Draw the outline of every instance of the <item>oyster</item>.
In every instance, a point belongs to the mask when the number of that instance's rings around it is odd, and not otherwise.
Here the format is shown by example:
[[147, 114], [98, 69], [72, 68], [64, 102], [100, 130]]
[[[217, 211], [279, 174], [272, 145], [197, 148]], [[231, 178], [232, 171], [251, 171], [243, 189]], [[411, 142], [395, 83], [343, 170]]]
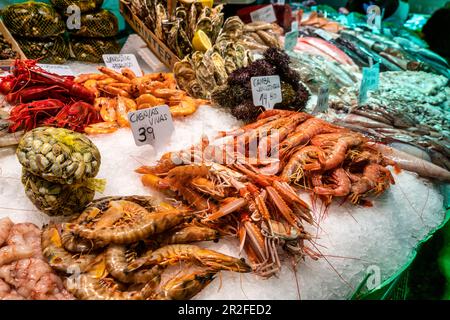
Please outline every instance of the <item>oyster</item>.
[[209, 98], [210, 94], [214, 89], [217, 85], [214, 76], [214, 64], [210, 56], [197, 51], [193, 54], [192, 59], [195, 68], [197, 81], [202, 88], [203, 92], [204, 92], [205, 98]]
[[204, 7], [198, 19], [196, 24], [195, 31], [196, 33], [199, 29], [203, 31], [209, 36], [207, 37], [211, 38], [212, 31], [213, 29], [211, 17], [211, 8], [207, 7]]
[[156, 16], [155, 29], [155, 34], [159, 39], [164, 40], [163, 21], [166, 20], [167, 20], [167, 14], [166, 10], [162, 4], [157, 4], [156, 7]]
[[206, 54], [210, 55], [211, 60], [214, 67], [214, 77], [217, 84], [218, 85], [222, 85], [226, 83], [227, 81], [228, 75], [225, 66], [225, 62], [221, 55], [217, 52], [215, 51], [211, 51], [206, 53]]

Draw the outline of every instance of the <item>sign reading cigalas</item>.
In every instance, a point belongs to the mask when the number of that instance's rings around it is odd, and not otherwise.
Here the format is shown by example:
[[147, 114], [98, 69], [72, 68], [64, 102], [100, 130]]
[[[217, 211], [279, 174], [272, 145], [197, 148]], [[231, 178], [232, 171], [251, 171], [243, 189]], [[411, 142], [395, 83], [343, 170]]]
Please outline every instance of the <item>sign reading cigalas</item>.
[[173, 120], [168, 105], [161, 105], [163, 106], [152, 107], [147, 109], [143, 109], [131, 112], [128, 113], [128, 117], [135, 142], [137, 146], [148, 144], [150, 144], [156, 148], [164, 144], [170, 137], [174, 129]]
[[251, 84], [253, 103], [256, 106], [262, 106], [266, 109], [272, 109], [276, 103], [282, 102], [281, 86], [280, 82], [280, 78], [278, 75], [270, 76], [251, 77]]

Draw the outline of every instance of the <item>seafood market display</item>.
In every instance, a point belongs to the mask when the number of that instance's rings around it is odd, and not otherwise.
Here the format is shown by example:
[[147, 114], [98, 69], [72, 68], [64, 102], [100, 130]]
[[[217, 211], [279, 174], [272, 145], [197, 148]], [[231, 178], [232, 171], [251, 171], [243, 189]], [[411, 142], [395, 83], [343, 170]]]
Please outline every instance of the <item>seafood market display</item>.
[[338, 22], [327, 19], [327, 18], [315, 11], [312, 11], [308, 16], [307, 18], [303, 19], [301, 19], [300, 24], [300, 26], [308, 26], [323, 29], [331, 32], [337, 33], [344, 28], [341, 26]]
[[[238, 237], [252, 265], [254, 272], [262, 276], [269, 277], [278, 273], [281, 267], [279, 254], [281, 249], [286, 254], [298, 259], [306, 257], [317, 258], [319, 254], [305, 244], [313, 239], [304, 226], [314, 223], [310, 206], [298, 196], [296, 189], [307, 190], [329, 205], [334, 197], [341, 197], [355, 204], [370, 204], [369, 196], [383, 194], [395, 181], [387, 166], [396, 164], [386, 158], [361, 134], [328, 123], [305, 113], [283, 110], [268, 110], [259, 115], [257, 121], [234, 131], [221, 133], [221, 137], [233, 137], [222, 145], [209, 145], [209, 140], [203, 140], [200, 144], [178, 152], [170, 152], [163, 155], [156, 165], [138, 167], [137, 172], [142, 174], [142, 184], [161, 190], [170, 198], [178, 198], [197, 211], [208, 226]], [[272, 129], [278, 129], [277, 134], [273, 133]]]
[[100, 154], [96, 146], [84, 135], [62, 128], [39, 127], [25, 134], [19, 143], [16, 151], [18, 160], [23, 167], [22, 180], [27, 196], [39, 210], [49, 215], [71, 215], [79, 211], [94, 198], [96, 188], [102, 190], [102, 181], [93, 179], [98, 173], [101, 160]]
[[424, 72], [401, 71], [397, 72], [384, 72], [380, 74], [379, 90], [369, 91], [368, 100], [361, 105], [358, 105], [358, 86], [343, 88], [336, 99], [332, 99], [331, 106], [337, 113], [333, 120], [342, 125], [347, 125], [351, 128], [367, 134], [378, 141], [386, 143], [397, 142], [415, 146], [416, 154], [423, 150], [427, 155], [426, 159], [448, 169], [450, 168], [449, 155], [449, 137], [450, 129], [449, 125], [450, 89], [447, 78]]
[[134, 0], [130, 0], [131, 9], [157, 37], [161, 40], [181, 59], [196, 50], [207, 50], [216, 40], [222, 27], [224, 19], [224, 14], [222, 13], [223, 5], [218, 5], [212, 8], [212, 1], [209, 5], [207, 1], [176, 1], [176, 8], [171, 8], [171, 12], [168, 12], [165, 1], [155, 0], [150, 1]]
[[2, 218], [0, 221], [0, 300], [66, 300], [75, 298], [64, 288], [62, 279], [56, 274], [45, 260], [41, 251], [41, 230], [35, 225], [31, 223], [19, 223], [15, 224], [8, 218]]
[[300, 74], [289, 67], [290, 58], [287, 54], [279, 49], [271, 48], [264, 52], [263, 58], [252, 62], [249, 66], [237, 69], [230, 74], [225, 84], [214, 89], [211, 96], [212, 102], [221, 106], [230, 109], [231, 113], [237, 118], [249, 122], [254, 121], [259, 114], [264, 111], [263, 107], [254, 106], [252, 98], [251, 85], [251, 77], [264, 76], [279, 75], [281, 83], [282, 102], [275, 104], [274, 108], [278, 109], [303, 110], [307, 103], [310, 95], [308, 90], [300, 81]]
[[5, 127], [9, 132], [28, 131], [39, 126], [50, 126], [63, 127], [82, 132], [88, 124], [100, 121], [100, 113], [91, 105], [95, 98], [95, 93], [81, 85], [74, 82], [72, 76], [61, 76], [47, 72], [36, 65], [37, 60], [16, 60], [11, 74], [0, 78], [0, 93], [5, 95], [5, 101], [15, 106], [10, 111], [9, 121], [5, 121]]
[[[65, 288], [78, 299], [89, 300], [154, 300], [183, 300], [193, 297], [212, 281], [221, 270], [240, 272], [251, 272], [250, 266], [243, 260], [200, 247], [189, 243], [201, 241], [216, 240], [221, 236], [219, 232], [204, 225], [197, 221], [195, 212], [183, 207], [176, 208], [166, 203], [157, 203], [152, 197], [136, 196], [100, 198], [94, 201], [76, 218], [68, 223], [46, 225], [42, 233], [42, 254], [54, 270], [66, 276], [64, 283]], [[182, 263], [188, 271], [162, 281], [168, 269]], [[186, 268], [191, 264], [195, 268]]]
[[95, 94], [94, 106], [95, 110], [100, 112], [100, 116], [103, 121], [88, 125], [84, 130], [88, 134], [110, 133], [115, 131], [120, 127], [130, 127], [127, 116], [128, 112], [167, 104], [173, 117], [186, 116], [195, 112], [198, 106], [204, 102], [204, 100], [191, 98], [183, 91], [176, 88], [177, 86], [173, 73], [160, 73], [146, 74], [141, 77], [137, 77], [131, 69], [125, 67], [120, 73], [105, 67], [97, 67], [101, 74], [82, 74], [75, 79], [75, 83], [83, 86]]
[[245, 67], [254, 60], [252, 51], [261, 52], [270, 47], [275, 48], [279, 48], [280, 44], [271, 24], [257, 22], [245, 25], [238, 17], [234, 16], [226, 19], [214, 45], [204, 52], [197, 51], [185, 57], [181, 62], [177, 62], [174, 67], [174, 71], [177, 82], [180, 87], [188, 92], [191, 96], [199, 98], [210, 98], [212, 92], [216, 86], [220, 86], [225, 84], [229, 75], [234, 71], [239, 68]]
[[[235, 15], [223, 4], [208, 0], [120, 0], [120, 9], [126, 22], [139, 34], [127, 39], [122, 49], [119, 44], [130, 29], [112, 11], [102, 8], [103, 0], [49, 0], [50, 4], [32, 1], [8, 5], [1, 9], [0, 36], [0, 257], [0, 300], [14, 299], [149, 300], [226, 299], [336, 299], [371, 297], [390, 285], [386, 299], [413, 259], [420, 245], [448, 221], [448, 184], [450, 180], [450, 69], [448, 61], [433, 52], [408, 26], [394, 26], [383, 21], [383, 29], [372, 26], [363, 15], [343, 15], [323, 4], [310, 11], [311, 2], [241, 8]], [[281, 97], [268, 96], [268, 107], [256, 106], [253, 77], [279, 76]], [[145, 110], [167, 105], [172, 115], [169, 133], [162, 120], [146, 119]], [[152, 135], [156, 143], [137, 145], [135, 128]], [[373, 265], [381, 270], [376, 289], [369, 289], [368, 275]], [[140, 114], [139, 127], [130, 129], [129, 112]], [[76, 6], [76, 20], [69, 12]], [[111, 58], [101, 55], [121, 52]], [[269, 17], [273, 7], [276, 17]]]

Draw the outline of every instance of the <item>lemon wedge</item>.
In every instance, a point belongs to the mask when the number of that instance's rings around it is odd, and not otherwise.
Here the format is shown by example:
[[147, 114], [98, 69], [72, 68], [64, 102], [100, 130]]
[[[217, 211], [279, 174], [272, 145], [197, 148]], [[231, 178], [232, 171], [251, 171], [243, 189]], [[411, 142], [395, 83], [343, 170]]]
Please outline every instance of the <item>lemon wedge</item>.
[[209, 38], [204, 31], [200, 30], [196, 31], [192, 40], [192, 44], [195, 50], [204, 52], [211, 48], [212, 46], [211, 42]]
[[203, 7], [210, 7], [210, 9], [213, 5], [214, 0], [199, 0], [197, 1], [203, 5]]

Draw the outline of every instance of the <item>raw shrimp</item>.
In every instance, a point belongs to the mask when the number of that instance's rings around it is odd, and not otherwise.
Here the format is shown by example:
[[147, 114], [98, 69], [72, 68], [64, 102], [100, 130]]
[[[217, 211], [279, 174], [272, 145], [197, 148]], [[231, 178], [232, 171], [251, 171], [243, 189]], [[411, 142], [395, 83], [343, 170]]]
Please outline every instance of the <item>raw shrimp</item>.
[[286, 181], [291, 181], [298, 182], [304, 175], [304, 171], [312, 171], [321, 169], [321, 161], [324, 161], [325, 157], [324, 151], [318, 147], [314, 146], [306, 146], [297, 151], [291, 156], [289, 161], [284, 168], [282, 173], [281, 178]]
[[0, 266], [11, 263], [11, 262], [22, 259], [28, 258], [32, 256], [33, 256], [33, 252], [32, 248], [28, 246], [18, 245], [8, 245], [10, 246], [5, 246], [0, 249]]
[[106, 286], [103, 281], [85, 274], [81, 274], [74, 278], [67, 278], [64, 283], [65, 286], [69, 292], [79, 299], [86, 300], [143, 300], [149, 297], [153, 292], [153, 284], [151, 283], [146, 284], [140, 291], [119, 291], [114, 287]]
[[325, 150], [326, 154], [326, 159], [321, 163], [322, 167], [322, 170], [329, 170], [337, 167], [343, 163], [345, 159], [348, 149], [362, 145], [366, 141], [362, 135], [353, 133], [335, 134], [331, 134], [321, 134], [316, 136], [311, 140], [311, 144], [319, 147]]
[[222, 254], [215, 251], [202, 248], [194, 245], [179, 244], [175, 244], [162, 247], [136, 260], [129, 264], [128, 270], [131, 271], [146, 265], [162, 265], [162, 266], [175, 264], [179, 261], [191, 261], [206, 266], [215, 270], [226, 270], [238, 272], [250, 272], [251, 268], [245, 261], [243, 258], [241, 259]]
[[171, 211], [166, 211], [149, 213], [143, 216], [138, 222], [133, 225], [124, 225], [109, 227], [98, 229], [92, 229], [82, 225], [74, 224], [67, 224], [67, 227], [73, 232], [85, 238], [100, 241], [105, 243], [128, 244], [144, 239], [154, 234], [157, 234], [165, 231], [189, 219], [193, 216], [193, 212], [178, 210], [173, 210]]
[[174, 278], [168, 281], [159, 291], [155, 297], [156, 299], [165, 300], [186, 300], [191, 298], [201, 291], [203, 289], [213, 280], [215, 275], [217, 271], [206, 270], [204, 271], [197, 271]]
[[328, 187], [322, 186], [317, 186], [313, 188], [314, 193], [321, 195], [344, 196], [349, 195], [351, 188], [351, 183], [349, 178], [347, 174], [343, 168], [337, 168], [332, 172], [331, 178], [334, 184]]
[[377, 195], [389, 188], [390, 184], [394, 184], [395, 182], [390, 171], [386, 168], [378, 164], [368, 164], [364, 169], [363, 175], [357, 182], [352, 185], [351, 190], [351, 199], [353, 203], [358, 203], [360, 197], [370, 191], [374, 190]]
[[109, 273], [116, 279], [124, 283], [144, 283], [153, 282], [156, 286], [160, 281], [160, 276], [164, 269], [164, 268], [159, 266], [155, 266], [150, 269], [141, 270], [136, 272], [127, 272], [128, 263], [126, 257], [126, 247], [123, 245], [118, 245], [110, 244], [106, 251], [106, 268]]
[[48, 225], [43, 227], [42, 236], [42, 251], [44, 256], [51, 267], [59, 271], [70, 273], [74, 271], [84, 272], [94, 260], [96, 256], [94, 255], [81, 255], [78, 259], [74, 258], [72, 254], [66, 251], [62, 246], [60, 235], [55, 225]]
[[0, 279], [0, 300], [24, 300], [24, 298], [20, 295], [19, 295], [15, 289], [10, 287], [7, 283]]
[[157, 237], [157, 241], [162, 245], [175, 244], [184, 244], [192, 242], [216, 240], [220, 238], [220, 233], [216, 230], [207, 227], [194, 225], [190, 225], [185, 227], [179, 228], [174, 229], [176, 230], [170, 230], [162, 234]]
[[41, 236], [41, 232], [39, 228], [35, 225], [31, 223], [19, 223], [14, 225], [11, 229], [9, 236], [7, 240], [7, 244], [11, 246], [21, 246], [26, 247], [24, 246], [30, 247], [33, 251], [33, 257], [38, 258], [42, 258], [41, 245], [40, 240]]
[[7, 216], [6, 218], [4, 218], [0, 219], [0, 248], [7, 239], [9, 235], [10, 231], [14, 224]]
[[280, 144], [279, 151], [280, 157], [284, 157], [285, 155], [289, 154], [289, 151], [298, 146], [305, 145], [315, 136], [319, 134], [324, 133], [338, 132], [343, 130], [342, 128], [334, 126], [320, 119], [316, 118], [310, 118], [296, 127], [295, 131], [288, 135]]
[[0, 278], [4, 280], [7, 284], [16, 288], [17, 293], [26, 299], [44, 300], [53, 299], [74, 299], [64, 288], [61, 279], [53, 273], [53, 271], [48, 264], [41, 259], [35, 258], [30, 258], [28, 259], [22, 259], [11, 264], [0, 267]]

